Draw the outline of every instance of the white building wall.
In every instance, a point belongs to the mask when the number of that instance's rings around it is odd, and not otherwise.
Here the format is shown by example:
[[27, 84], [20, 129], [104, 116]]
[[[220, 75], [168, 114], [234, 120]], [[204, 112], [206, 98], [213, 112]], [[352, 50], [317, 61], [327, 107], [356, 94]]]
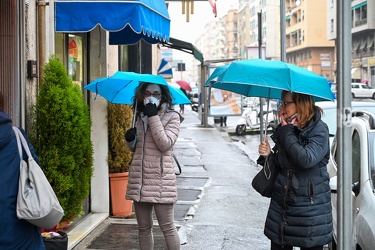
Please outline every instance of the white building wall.
[[[93, 143], [94, 153], [94, 170], [93, 177], [91, 181], [91, 212], [97, 213], [102, 212], [109, 213], [109, 206], [110, 202], [109, 197], [109, 190], [108, 167], [107, 161], [108, 151], [108, 137], [107, 114], [107, 101], [103, 98], [94, 94], [96, 93], [90, 93], [90, 115], [92, 120], [91, 133], [91, 138]], [[90, 33], [90, 53], [89, 58], [95, 58], [95, 60], [90, 60], [90, 76], [89, 83], [99, 77], [107, 77], [107, 65], [108, 63], [107, 48], [108, 37], [105, 31], [97, 27], [92, 31]]]
[[[38, 61], [37, 52], [37, 29], [36, 25], [37, 23], [36, 19], [37, 5], [35, 0], [25, 1], [25, 18], [24, 16], [25, 22], [25, 39], [24, 44], [25, 48], [23, 61], [24, 59], [25, 70], [27, 66], [27, 61], [30, 60]], [[29, 79], [25, 75], [24, 79], [25, 87], [22, 86], [22, 90], [25, 90], [26, 94], [24, 95], [26, 96], [25, 105], [22, 105], [22, 108], [26, 108], [26, 112], [31, 109], [36, 101], [36, 93], [38, 81], [38, 78]], [[28, 119], [25, 124], [31, 124], [31, 116], [27, 114], [26, 117]], [[24, 71], [27, 73], [27, 70]]]

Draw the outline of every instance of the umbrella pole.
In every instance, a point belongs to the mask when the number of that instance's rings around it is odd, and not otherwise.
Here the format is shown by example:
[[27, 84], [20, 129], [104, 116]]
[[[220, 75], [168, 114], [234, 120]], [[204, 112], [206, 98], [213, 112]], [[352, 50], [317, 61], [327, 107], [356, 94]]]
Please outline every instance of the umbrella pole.
[[132, 119], [132, 128], [136, 127], [135, 126], [136, 117], [137, 111], [137, 101], [136, 99], [135, 107]]
[[265, 126], [264, 131], [265, 129], [264, 134], [264, 141], [266, 140], [267, 134], [268, 120], [269, 110], [269, 106], [270, 98], [268, 98], [267, 101], [267, 108], [266, 119]]
[[268, 90], [267, 106], [266, 120], [265, 124], [264, 133], [264, 141], [266, 140], [267, 134], [268, 120], [269, 110], [270, 94], [270, 87]]

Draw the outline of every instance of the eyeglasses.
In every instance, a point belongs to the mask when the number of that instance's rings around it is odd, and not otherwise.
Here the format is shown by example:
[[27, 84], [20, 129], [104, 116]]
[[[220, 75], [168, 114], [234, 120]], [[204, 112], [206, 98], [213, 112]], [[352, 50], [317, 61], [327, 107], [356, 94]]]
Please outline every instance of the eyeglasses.
[[161, 94], [158, 92], [151, 93], [147, 91], [143, 94], [147, 97], [151, 97], [152, 96], [158, 99], [161, 97]]
[[287, 102], [289, 101], [284, 101], [280, 103], [280, 106], [284, 108], [288, 105], [294, 103], [293, 101]]

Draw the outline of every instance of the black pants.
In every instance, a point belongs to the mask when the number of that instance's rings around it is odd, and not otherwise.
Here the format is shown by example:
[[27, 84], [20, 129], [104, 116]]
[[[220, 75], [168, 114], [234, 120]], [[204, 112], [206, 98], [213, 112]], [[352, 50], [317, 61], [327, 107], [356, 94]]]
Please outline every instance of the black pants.
[[[291, 246], [285, 246], [282, 248], [283, 247], [273, 242], [271, 242], [271, 250], [293, 250], [293, 247]], [[323, 246], [314, 246], [316, 247], [308, 248], [300, 248], [300, 250], [323, 250]]]
[[220, 122], [222, 127], [223, 126], [223, 122], [225, 126], [227, 126], [226, 121], [227, 123], [227, 117], [226, 116], [224, 117], [220, 117]]

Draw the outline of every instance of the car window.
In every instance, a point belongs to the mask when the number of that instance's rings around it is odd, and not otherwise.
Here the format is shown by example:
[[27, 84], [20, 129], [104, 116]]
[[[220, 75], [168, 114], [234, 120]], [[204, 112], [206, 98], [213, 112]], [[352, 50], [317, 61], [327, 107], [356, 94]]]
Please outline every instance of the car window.
[[356, 183], [360, 181], [360, 175], [361, 157], [361, 152], [360, 138], [358, 133], [357, 130], [354, 130], [352, 137], [352, 183]]
[[362, 85], [362, 88], [365, 89], [372, 89], [367, 85]]
[[359, 88], [359, 86], [357, 85], [352, 85], [352, 88]]

